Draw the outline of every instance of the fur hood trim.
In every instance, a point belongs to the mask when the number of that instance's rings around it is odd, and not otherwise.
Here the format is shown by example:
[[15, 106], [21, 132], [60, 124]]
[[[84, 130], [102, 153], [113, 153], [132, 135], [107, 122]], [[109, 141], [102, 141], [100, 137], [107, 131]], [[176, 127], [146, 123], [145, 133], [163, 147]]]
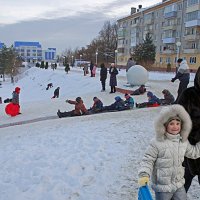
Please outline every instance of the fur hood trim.
[[187, 139], [192, 127], [192, 122], [189, 115], [183, 107], [183, 106], [177, 104], [175, 105], [169, 106], [162, 109], [159, 115], [155, 121], [154, 123], [156, 134], [156, 140], [160, 141], [164, 141], [165, 138], [166, 128], [164, 124], [170, 119], [168, 118], [179, 117], [181, 120], [181, 130], [180, 134], [182, 138], [182, 140], [184, 143]]

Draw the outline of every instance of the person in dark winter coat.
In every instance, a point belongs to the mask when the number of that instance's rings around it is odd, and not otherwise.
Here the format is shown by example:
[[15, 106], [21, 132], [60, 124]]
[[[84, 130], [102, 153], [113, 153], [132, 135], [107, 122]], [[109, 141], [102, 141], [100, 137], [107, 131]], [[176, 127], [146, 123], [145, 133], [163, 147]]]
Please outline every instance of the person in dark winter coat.
[[[199, 67], [196, 73], [194, 81], [194, 86], [190, 87], [183, 91], [183, 92], [177, 100], [177, 103], [183, 106], [189, 114], [191, 118], [193, 124], [192, 129], [188, 138], [190, 144], [194, 145], [199, 142], [200, 142], [200, 67]], [[198, 176], [198, 180], [200, 185], [200, 158], [194, 160], [194, 159], [185, 158], [184, 162], [185, 170], [185, 185], [186, 193], [190, 187], [192, 181], [195, 176]]]
[[94, 65], [92, 61], [91, 60], [90, 67], [91, 77], [93, 77], [93, 69]]
[[144, 94], [146, 91], [145, 85], [141, 85], [140, 87], [132, 92], [131, 95], [137, 95]]
[[187, 87], [189, 83], [190, 75], [189, 67], [186, 60], [184, 60], [180, 58], [177, 61], [178, 65], [179, 65], [177, 73], [175, 77], [171, 79], [171, 82], [173, 82], [177, 79], [179, 79], [180, 83], [179, 84], [178, 93], [177, 100], [181, 94]]
[[100, 74], [100, 79], [102, 86], [102, 91], [101, 89], [102, 92], [105, 91], [105, 87], [107, 76], [107, 69], [104, 64], [103, 62], [100, 66], [101, 67]]
[[115, 102], [112, 104], [108, 106], [104, 106], [103, 109], [103, 111], [109, 111], [114, 110], [119, 111], [127, 109], [127, 106], [126, 108], [125, 103], [123, 99], [120, 98], [122, 97], [116, 96], [115, 98]]
[[112, 63], [110, 69], [109, 68], [110, 80], [110, 85], [111, 89], [110, 93], [115, 93], [116, 91], [115, 85], [116, 87], [117, 85], [117, 78], [116, 77], [118, 73], [118, 71], [115, 65], [115, 63]]
[[91, 113], [97, 113], [102, 111], [103, 109], [103, 104], [101, 100], [99, 98], [95, 97], [93, 99], [94, 102], [92, 107], [88, 110], [90, 114]]
[[127, 62], [126, 69], [126, 73], [129, 69], [130, 68], [135, 65], [135, 63], [132, 58], [133, 57], [130, 57]]
[[75, 109], [71, 111], [67, 112], [61, 112], [59, 109], [57, 113], [57, 114], [59, 118], [67, 117], [78, 116], [84, 115], [88, 114], [88, 111], [85, 106], [82, 99], [80, 98], [82, 97], [77, 97], [75, 101], [71, 100], [66, 100], [67, 103], [75, 105]]
[[48, 91], [48, 89], [53, 87], [53, 85], [54, 84], [50, 83], [48, 84], [47, 85], [46, 91], [47, 89]]
[[160, 105], [161, 102], [159, 98], [152, 93], [152, 92], [149, 91], [147, 92], [148, 102], [141, 103], [139, 104], [136, 103], [136, 107], [140, 108], [149, 107], [156, 105]]
[[51, 98], [59, 98], [59, 93], [60, 87], [57, 87], [54, 92], [54, 96]]
[[126, 100], [125, 101], [125, 105], [128, 109], [129, 106], [129, 108], [133, 108], [134, 106], [134, 100], [130, 95], [126, 93], [125, 95], [124, 95]]
[[164, 94], [164, 99], [160, 99], [161, 103], [161, 105], [168, 105], [173, 104], [175, 100], [173, 95], [168, 91], [170, 90], [164, 89], [162, 92], [163, 96]]

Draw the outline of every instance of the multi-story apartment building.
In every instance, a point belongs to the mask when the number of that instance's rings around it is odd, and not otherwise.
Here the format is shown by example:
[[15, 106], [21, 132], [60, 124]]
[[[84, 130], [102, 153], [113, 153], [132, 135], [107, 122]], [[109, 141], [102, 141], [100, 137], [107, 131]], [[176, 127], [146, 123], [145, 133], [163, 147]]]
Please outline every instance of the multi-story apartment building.
[[147, 8], [142, 8], [141, 4], [138, 8], [131, 8], [131, 14], [128, 16], [118, 20], [118, 34], [117, 61], [118, 65], [125, 65], [133, 49], [137, 44], [142, 43], [145, 36], [149, 31], [151, 33], [154, 43], [156, 47], [156, 60], [154, 65], [155, 67], [166, 68], [168, 63], [170, 63], [172, 67], [176, 66], [177, 57], [186, 59], [191, 69], [197, 69], [200, 64], [200, 0], [163, 0], [162, 2], [155, 5]]
[[42, 45], [38, 42], [29, 42], [19, 41], [15, 41], [14, 43], [14, 47], [21, 58], [25, 61], [43, 61], [41, 60], [50, 61], [55, 61], [56, 57], [56, 48], [48, 48], [47, 50], [43, 50], [42, 47]]

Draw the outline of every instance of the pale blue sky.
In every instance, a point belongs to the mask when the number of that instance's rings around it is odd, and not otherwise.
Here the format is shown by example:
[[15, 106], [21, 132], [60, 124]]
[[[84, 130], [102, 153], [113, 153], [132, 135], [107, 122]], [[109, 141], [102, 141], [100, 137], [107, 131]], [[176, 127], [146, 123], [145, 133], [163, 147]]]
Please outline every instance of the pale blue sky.
[[97, 1], [91, 0], [75, 0], [71, 1], [61, 0], [36, 0], [32, 1], [24, 0], [0, 0], [1, 9], [0, 16], [0, 41], [5, 43], [7, 46], [11, 45], [13, 41], [19, 40], [28, 41], [39, 41], [45, 48], [50, 47], [56, 47], [59, 52], [69, 47], [73, 48], [85, 46], [90, 43], [90, 41], [96, 37], [101, 29], [106, 20], [114, 21], [130, 14], [131, 7], [135, 7], [137, 8], [140, 3], [144, 7], [150, 6], [162, 1], [160, 0], [143, 0], [142, 2], [138, 0], [101, 0]]

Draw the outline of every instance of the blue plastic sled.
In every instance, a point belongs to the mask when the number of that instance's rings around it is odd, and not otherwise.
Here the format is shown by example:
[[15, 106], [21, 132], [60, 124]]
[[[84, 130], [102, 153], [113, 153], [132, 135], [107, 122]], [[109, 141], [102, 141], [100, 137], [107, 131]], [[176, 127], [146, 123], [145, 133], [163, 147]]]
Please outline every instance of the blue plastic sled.
[[139, 188], [138, 196], [138, 200], [153, 200], [152, 196], [149, 189], [148, 185], [146, 185]]

